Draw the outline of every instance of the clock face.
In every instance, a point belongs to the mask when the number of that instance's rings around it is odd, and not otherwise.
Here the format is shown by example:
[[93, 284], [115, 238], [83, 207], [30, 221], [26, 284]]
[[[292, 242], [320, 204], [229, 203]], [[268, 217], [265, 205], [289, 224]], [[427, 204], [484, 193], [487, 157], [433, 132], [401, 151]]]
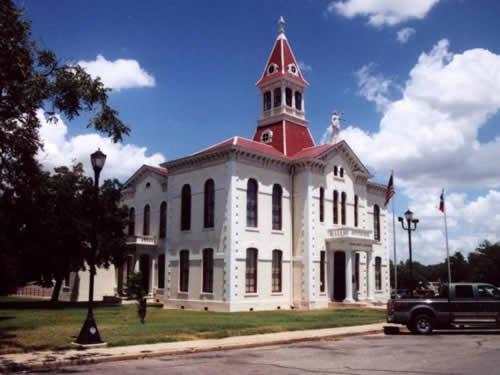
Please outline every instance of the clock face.
[[95, 335], [97, 331], [95, 327], [90, 327], [89, 332], [93, 335]]

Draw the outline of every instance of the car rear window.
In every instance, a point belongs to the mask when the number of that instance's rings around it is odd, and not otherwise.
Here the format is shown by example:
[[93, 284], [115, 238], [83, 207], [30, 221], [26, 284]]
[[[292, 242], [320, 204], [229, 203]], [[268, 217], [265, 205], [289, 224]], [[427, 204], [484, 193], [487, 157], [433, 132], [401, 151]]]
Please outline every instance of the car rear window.
[[457, 285], [455, 288], [455, 294], [456, 298], [465, 299], [473, 299], [473, 290], [472, 285]]

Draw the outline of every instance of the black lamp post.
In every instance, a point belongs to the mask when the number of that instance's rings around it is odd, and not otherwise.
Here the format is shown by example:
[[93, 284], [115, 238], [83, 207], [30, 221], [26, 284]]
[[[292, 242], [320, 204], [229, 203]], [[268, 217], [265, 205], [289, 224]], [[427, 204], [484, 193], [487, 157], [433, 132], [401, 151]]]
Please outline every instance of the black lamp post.
[[[412, 262], [412, 254], [411, 231], [415, 231], [419, 220], [413, 217], [413, 212], [408, 209], [404, 214], [404, 218], [399, 216], [398, 220], [401, 224], [404, 230], [408, 230], [409, 252], [409, 262], [410, 284], [410, 293], [412, 297], [415, 286], [413, 275]], [[404, 225], [404, 219], [407, 223], [407, 226]], [[413, 228], [411, 227], [413, 223]]]
[[89, 286], [89, 292], [88, 311], [86, 320], [76, 341], [77, 344], [82, 345], [88, 345], [103, 344], [93, 316], [93, 305], [94, 283], [94, 279], [96, 271], [95, 267], [97, 248], [97, 213], [99, 193], [99, 176], [106, 160], [106, 155], [99, 149], [91, 155], [91, 161], [94, 172], [94, 200], [95, 206], [91, 237], [91, 253], [88, 260], [90, 273]]

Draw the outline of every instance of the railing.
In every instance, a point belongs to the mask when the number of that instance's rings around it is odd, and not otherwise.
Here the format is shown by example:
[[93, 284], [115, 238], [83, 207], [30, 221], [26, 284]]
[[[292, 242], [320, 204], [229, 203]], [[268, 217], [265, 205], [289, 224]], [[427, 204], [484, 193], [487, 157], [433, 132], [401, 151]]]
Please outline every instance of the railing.
[[263, 112], [261, 118], [261, 119], [265, 119], [285, 112], [291, 114], [300, 118], [304, 118], [304, 111], [296, 109], [296, 108], [285, 106], [281, 106], [277, 107], [274, 107], [268, 110], [264, 111]]
[[157, 240], [155, 236], [149, 235], [136, 235], [134, 236], [128, 236], [126, 244], [129, 245], [139, 245], [152, 246], [156, 246], [157, 244]]

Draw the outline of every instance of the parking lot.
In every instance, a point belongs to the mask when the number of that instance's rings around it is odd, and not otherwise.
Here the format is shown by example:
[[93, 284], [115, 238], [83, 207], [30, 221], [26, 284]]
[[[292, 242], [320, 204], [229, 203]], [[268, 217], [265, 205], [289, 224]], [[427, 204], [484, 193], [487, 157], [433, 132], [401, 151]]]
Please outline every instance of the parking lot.
[[346, 338], [333, 341], [318, 341], [279, 346], [273, 346], [251, 349], [211, 352], [188, 355], [163, 357], [151, 359], [117, 362], [64, 369], [53, 373], [111, 374], [120, 373], [120, 375], [135, 374], [215, 374], [219, 375], [232, 374], [336, 374], [349, 375], [418, 374], [455, 375], [500, 374], [500, 330], [486, 330], [484, 331], [453, 331], [441, 332], [428, 336], [417, 336], [404, 332], [398, 335], [375, 335]]

